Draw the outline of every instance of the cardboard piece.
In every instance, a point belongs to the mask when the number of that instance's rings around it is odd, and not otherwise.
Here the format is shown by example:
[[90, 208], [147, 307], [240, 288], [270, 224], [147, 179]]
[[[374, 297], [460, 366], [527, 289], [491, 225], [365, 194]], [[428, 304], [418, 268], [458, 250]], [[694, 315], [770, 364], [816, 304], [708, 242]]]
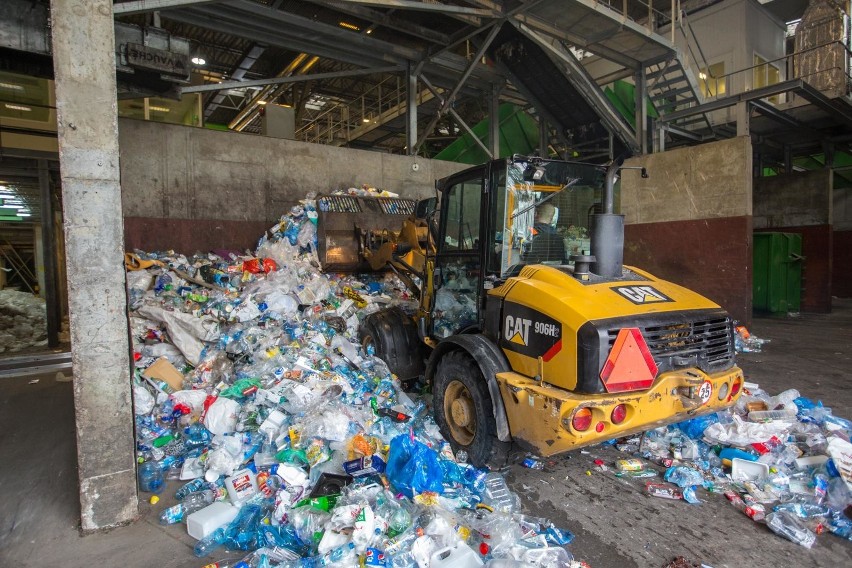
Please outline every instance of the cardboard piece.
[[143, 377], [150, 379], [163, 381], [176, 391], [182, 390], [183, 386], [184, 377], [182, 373], [174, 367], [166, 357], [160, 357], [142, 373]]

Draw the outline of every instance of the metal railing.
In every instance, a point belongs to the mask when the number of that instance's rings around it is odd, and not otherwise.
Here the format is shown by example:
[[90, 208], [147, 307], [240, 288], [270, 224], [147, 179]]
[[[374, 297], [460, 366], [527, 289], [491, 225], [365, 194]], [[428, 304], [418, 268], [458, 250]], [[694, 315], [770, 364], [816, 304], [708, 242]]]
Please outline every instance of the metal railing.
[[296, 129], [296, 139], [308, 142], [327, 144], [336, 140], [349, 140], [351, 132], [368, 124], [376, 124], [387, 112], [400, 109], [400, 114], [405, 114], [406, 91], [400, 76], [389, 76], [350, 102], [333, 102], [310, 116], [307, 122]]
[[[720, 81], [724, 80], [726, 85], [726, 94], [730, 95], [757, 88], [753, 83], [748, 87], [732, 92], [733, 79], [743, 77], [745, 73], [750, 73], [754, 76], [755, 71], [762, 68], [768, 70], [770, 66], [783, 71], [784, 79], [779, 72], [779, 82], [791, 79], [803, 79], [817, 88], [821, 87], [818, 77], [824, 77], [828, 74], [839, 72], [842, 74], [845, 87], [841, 96], [847, 96], [852, 94], [852, 50], [841, 40], [837, 40], [795, 52], [770, 60], [728, 73], [716, 78]], [[835, 65], [804, 74], [801, 71], [801, 57], [819, 50], [829, 50], [838, 48], [844, 55], [842, 65]], [[745, 80], [746, 85], [750, 84]]]

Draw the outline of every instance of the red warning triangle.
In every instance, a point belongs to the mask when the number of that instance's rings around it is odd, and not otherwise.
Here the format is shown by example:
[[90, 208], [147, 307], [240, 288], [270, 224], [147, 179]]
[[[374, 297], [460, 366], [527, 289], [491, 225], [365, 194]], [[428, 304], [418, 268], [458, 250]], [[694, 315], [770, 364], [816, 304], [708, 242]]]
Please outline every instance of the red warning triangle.
[[642, 335], [638, 328], [622, 328], [618, 334], [600, 375], [607, 392], [621, 392], [645, 389], [651, 386], [658, 372], [658, 368]]

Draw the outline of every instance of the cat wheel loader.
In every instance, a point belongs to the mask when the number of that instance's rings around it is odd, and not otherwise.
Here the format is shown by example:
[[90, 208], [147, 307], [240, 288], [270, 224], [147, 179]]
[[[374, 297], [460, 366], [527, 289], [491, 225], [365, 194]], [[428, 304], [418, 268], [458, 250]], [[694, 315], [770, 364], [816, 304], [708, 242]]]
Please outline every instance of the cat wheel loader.
[[[613, 212], [614, 186], [620, 163], [608, 167], [514, 155], [469, 169], [436, 182], [438, 197], [420, 201], [330, 195], [318, 197], [318, 238], [321, 263], [330, 271], [393, 270], [419, 302], [412, 314], [395, 307], [371, 314], [361, 323], [360, 338], [403, 380], [422, 377], [431, 384], [436, 421], [455, 450], [465, 450], [474, 465], [501, 463], [512, 443], [544, 457], [720, 410], [734, 404], [742, 392], [743, 372], [736, 366], [732, 319], [720, 306], [694, 292], [623, 263], [624, 217]], [[529, 246], [521, 241], [531, 234], [547, 239], [544, 247]]]

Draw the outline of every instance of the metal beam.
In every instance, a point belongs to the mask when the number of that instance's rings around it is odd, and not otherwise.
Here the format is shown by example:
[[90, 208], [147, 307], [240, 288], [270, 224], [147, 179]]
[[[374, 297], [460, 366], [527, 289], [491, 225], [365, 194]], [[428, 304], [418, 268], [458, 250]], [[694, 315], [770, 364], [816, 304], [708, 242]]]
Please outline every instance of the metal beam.
[[129, 15], [170, 9], [184, 7], [190, 5], [194, 5], [217, 2], [220, 2], [224, 0], [132, 0], [127, 2], [115, 3], [113, 6], [114, 15]]
[[44, 267], [44, 280], [45, 288], [44, 293], [46, 312], [46, 320], [48, 347], [52, 349], [58, 347], [61, 322], [59, 301], [57, 292], [56, 241], [53, 204], [47, 160], [38, 160], [38, 174], [41, 202], [40, 212], [42, 231], [42, 256]]
[[398, 66], [388, 66], [376, 68], [359, 69], [344, 71], [319, 73], [245, 81], [232, 81], [215, 84], [185, 87], [181, 89], [182, 94], [206, 92], [262, 86], [286, 84], [314, 80], [334, 79], [338, 78], [379, 73], [393, 73], [403, 70]]
[[490, 154], [493, 159], [500, 155], [500, 122], [499, 117], [500, 95], [500, 85], [494, 84], [491, 89], [489, 100], [489, 134], [488, 138]]
[[[491, 152], [459, 115], [450, 107], [449, 112], [471, 136], [476, 144], [477, 143], [490, 158], [493, 158]], [[418, 152], [428, 135], [434, 128], [440, 116], [440, 112], [430, 123], [430, 125], [424, 132], [416, 145], [414, 155]], [[437, 98], [441, 101], [446, 101], [442, 96], [426, 77], [421, 75], [421, 79], [427, 87], [433, 94]]]
[[[241, 80], [244, 76], [246, 72], [250, 69], [265, 50], [265, 46], [254, 44], [236, 67], [229, 75], [234, 80]], [[220, 105], [227, 95], [224, 93], [217, 93], [209, 102], [204, 110], [204, 119], [207, 120]]]
[[390, 29], [442, 45], [446, 45], [450, 40], [449, 36], [440, 32], [392, 16], [388, 13], [349, 3], [332, 0], [308, 0], [313, 3], [329, 7], [349, 15], [363, 19]]
[[417, 138], [417, 116], [418, 112], [417, 101], [417, 75], [413, 73], [411, 63], [408, 62], [406, 72], [406, 96], [407, 100], [406, 109], [406, 147], [408, 155], [415, 155], [415, 149]]
[[479, 138], [471, 128], [457, 113], [454, 109], [450, 108], [449, 112], [469, 135], [478, 146], [485, 152], [489, 159], [494, 159], [496, 156]]
[[442, 98], [442, 106], [418, 139], [415, 150], [417, 153], [427, 137], [432, 131], [443, 114], [445, 114], [475, 67], [479, 64], [480, 60], [488, 47], [499, 32], [501, 26], [499, 23], [492, 26], [491, 30], [487, 37], [479, 48], [460, 78], [447, 97]]
[[783, 112], [777, 109], [772, 105], [761, 100], [751, 101], [751, 106], [761, 114], [779, 123], [798, 129], [809, 129], [805, 124]]
[[657, 119], [661, 122], [672, 122], [683, 118], [700, 114], [705, 114], [713, 111], [732, 106], [742, 101], [750, 101], [769, 97], [791, 91], [799, 92], [805, 84], [802, 79], [793, 79], [765, 87], [733, 95], [667, 114], [663, 114]]
[[342, 3], [356, 4], [361, 5], [406, 10], [437, 12], [452, 15], [462, 15], [483, 17], [490, 18], [496, 18], [501, 16], [501, 12], [490, 9], [473, 8], [461, 6], [436, 3], [428, 3], [409, 0], [336, 0]]

